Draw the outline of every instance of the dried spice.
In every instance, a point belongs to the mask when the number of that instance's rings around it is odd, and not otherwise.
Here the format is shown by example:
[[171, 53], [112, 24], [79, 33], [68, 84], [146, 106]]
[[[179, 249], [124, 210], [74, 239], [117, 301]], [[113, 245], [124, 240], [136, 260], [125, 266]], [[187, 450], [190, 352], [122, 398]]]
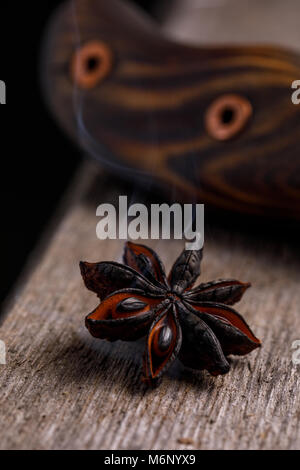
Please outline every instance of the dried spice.
[[231, 354], [238, 355], [245, 355], [261, 345], [243, 318], [230, 306], [239, 301], [250, 284], [231, 279], [223, 279], [201, 284], [192, 288], [200, 273], [202, 250], [183, 251], [174, 264], [167, 279], [162, 262], [154, 251], [145, 246], [126, 242], [124, 254], [124, 265], [114, 262], [80, 263], [81, 271], [86, 287], [97, 294], [101, 300], [100, 305], [86, 317], [86, 326], [94, 337], [113, 341], [117, 340], [132, 341], [147, 335], [143, 364], [144, 381], [155, 384], [177, 356], [185, 366], [200, 370], [205, 368], [213, 375], [225, 374], [231, 369], [226, 357]]

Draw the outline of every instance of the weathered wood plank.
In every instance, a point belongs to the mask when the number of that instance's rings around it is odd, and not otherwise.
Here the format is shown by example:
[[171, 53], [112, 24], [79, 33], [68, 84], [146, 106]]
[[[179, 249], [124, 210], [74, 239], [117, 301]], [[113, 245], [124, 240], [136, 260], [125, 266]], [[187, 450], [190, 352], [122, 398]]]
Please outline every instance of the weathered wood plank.
[[[148, 390], [140, 383], [141, 359], [144, 346], [144, 340], [134, 343], [110, 343], [91, 338], [84, 326], [84, 315], [97, 304], [97, 298], [83, 286], [78, 267], [78, 260], [120, 260], [123, 242], [117, 241], [100, 242], [95, 235], [96, 222], [95, 209], [99, 203], [115, 198], [103, 176], [93, 181], [91, 175], [94, 170], [86, 166], [81, 169], [81, 176], [90, 182], [81, 196], [70, 203], [46, 247], [24, 285], [16, 290], [13, 304], [8, 308], [0, 330], [0, 337], [7, 345], [7, 365], [0, 365], [0, 449], [11, 449], [219, 449], [294, 449], [299, 448], [300, 368], [292, 363], [291, 343], [300, 337], [300, 318], [299, 259], [295, 255], [295, 245], [281, 240], [272, 241], [210, 226], [206, 228], [206, 240], [202, 280], [229, 276], [252, 282], [253, 286], [239, 305], [239, 309], [263, 343], [263, 348], [244, 358], [233, 359], [230, 373], [222, 377], [214, 378], [205, 373], [195, 373], [175, 364], [158, 389]], [[158, 241], [149, 243], [160, 253], [168, 268], [182, 248], [182, 241]], [[102, 198], [88, 196], [91, 188], [101, 187]], [[76, 184], [72, 190], [77, 193]]]
[[251, 0], [251, 4], [237, 0], [175, 0], [172, 7], [168, 12], [164, 27], [167, 33], [182, 41], [197, 44], [201, 43], [206, 46], [210, 44], [239, 44], [243, 43], [262, 44], [267, 43], [300, 50], [300, 31], [298, 25], [298, 20], [300, 9], [298, 0], [273, 0], [271, 5], [268, 1]]

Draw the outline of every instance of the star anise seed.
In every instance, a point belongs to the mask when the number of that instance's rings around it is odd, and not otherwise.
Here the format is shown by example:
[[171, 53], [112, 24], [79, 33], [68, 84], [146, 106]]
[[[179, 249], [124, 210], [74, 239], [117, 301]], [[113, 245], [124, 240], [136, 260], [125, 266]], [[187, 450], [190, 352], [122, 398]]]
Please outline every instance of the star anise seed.
[[225, 374], [231, 369], [226, 357], [232, 354], [237, 355], [245, 355], [261, 345], [241, 315], [230, 306], [239, 301], [250, 284], [231, 279], [223, 279], [193, 286], [200, 273], [202, 250], [183, 251], [174, 264], [167, 279], [162, 262], [154, 251], [143, 245], [126, 242], [124, 254], [124, 264], [112, 262], [89, 263], [80, 262], [81, 273], [86, 287], [97, 294], [101, 300], [100, 305], [86, 317], [86, 325], [91, 334], [95, 337], [112, 341], [118, 340], [132, 341], [147, 335], [146, 345], [143, 362], [143, 379], [150, 384], [155, 384], [177, 357], [185, 366], [200, 370], [205, 368], [213, 375]]

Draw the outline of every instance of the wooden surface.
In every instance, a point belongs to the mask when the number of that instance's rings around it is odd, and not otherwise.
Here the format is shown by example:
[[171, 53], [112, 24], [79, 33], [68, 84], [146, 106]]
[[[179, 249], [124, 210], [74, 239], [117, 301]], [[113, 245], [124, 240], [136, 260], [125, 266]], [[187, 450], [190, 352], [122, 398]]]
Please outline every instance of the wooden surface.
[[[0, 330], [0, 337], [7, 345], [7, 365], [0, 365], [0, 449], [261, 449], [299, 449], [300, 367], [292, 364], [292, 342], [300, 337], [299, 249], [296, 242], [279, 237], [274, 241], [234, 230], [223, 230], [216, 225], [206, 226], [206, 238], [202, 281], [226, 276], [252, 282], [253, 286], [238, 305], [239, 309], [263, 343], [263, 348], [243, 358], [232, 358], [232, 369], [226, 376], [214, 378], [203, 372], [193, 372], [176, 363], [156, 390], [149, 390], [140, 382], [141, 364], [144, 342], [128, 343], [117, 342], [113, 344], [92, 338], [84, 327], [84, 316], [98, 304], [96, 296], [84, 288], [78, 265], [80, 259], [92, 261], [121, 259], [123, 243], [119, 241], [99, 241], [96, 237], [96, 206], [106, 200], [114, 200], [111, 187], [105, 176], [94, 177], [95, 168], [85, 164], [72, 188], [72, 197], [67, 199], [63, 216], [52, 225], [52, 235], [35, 254], [33, 266], [14, 292], [12, 302], [7, 307]], [[168, 269], [183, 246], [181, 241], [157, 241], [150, 244], [159, 251]]]
[[168, 11], [168, 15], [165, 22], [165, 31], [172, 36], [185, 42], [205, 45], [218, 43], [225, 44], [229, 43], [233, 44], [250, 43], [254, 44], [263, 43], [274, 44], [300, 50], [300, 36], [299, 23], [300, 5], [298, 0], [271, 0], [242, 0], [174, 0], [172, 9]]
[[[122, 243], [118, 241], [102, 242], [96, 239], [96, 205], [115, 198], [105, 176], [95, 177], [95, 167], [85, 165], [74, 182], [60, 212], [47, 230], [1, 317], [0, 340], [5, 341], [7, 350], [7, 365], [0, 365], [0, 449], [174, 449], [295, 449], [300, 447], [299, 412], [300, 406], [300, 367], [292, 364], [292, 342], [300, 338], [300, 275], [299, 242], [291, 237], [292, 231], [287, 229], [281, 236], [270, 231], [269, 236], [262, 236], [260, 226], [254, 227], [249, 219], [249, 230], [242, 231], [234, 227], [220, 228], [223, 223], [206, 224], [206, 238], [202, 280], [229, 276], [252, 282], [253, 286], [237, 306], [263, 343], [262, 349], [242, 358], [232, 359], [232, 369], [226, 376], [214, 378], [205, 373], [195, 373], [176, 363], [157, 390], [149, 391], [140, 383], [141, 361], [144, 345], [142, 340], [136, 343], [110, 343], [93, 339], [84, 327], [84, 316], [97, 305], [97, 298], [83, 286], [78, 267], [78, 260], [121, 260]], [[188, 30], [190, 38], [207, 42], [210, 34], [214, 41], [226, 31], [237, 30], [231, 27], [232, 17], [226, 28], [215, 27], [209, 20], [210, 9], [198, 9], [186, 20], [186, 15], [175, 13], [165, 27], [177, 37]], [[151, 242], [169, 268], [182, 247], [182, 242]], [[284, 41], [293, 34], [291, 29], [285, 31]], [[116, 191], [126, 194], [120, 186]], [[251, 39], [249, 31], [244, 40]]]

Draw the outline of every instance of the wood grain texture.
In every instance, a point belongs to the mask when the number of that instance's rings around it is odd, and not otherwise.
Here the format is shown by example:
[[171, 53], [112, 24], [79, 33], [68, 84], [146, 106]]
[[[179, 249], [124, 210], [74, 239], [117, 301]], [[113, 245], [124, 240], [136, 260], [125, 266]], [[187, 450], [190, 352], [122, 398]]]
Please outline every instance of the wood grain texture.
[[[232, 358], [232, 370], [226, 376], [214, 378], [205, 373], [193, 372], [176, 363], [159, 388], [150, 391], [140, 381], [141, 367], [144, 339], [134, 343], [110, 343], [92, 338], [84, 327], [84, 316], [97, 305], [97, 297], [83, 287], [78, 265], [80, 258], [92, 261], [121, 259], [123, 243], [119, 241], [97, 241], [95, 208], [100, 203], [116, 199], [105, 176], [93, 178], [94, 168], [82, 167], [80, 175], [88, 184], [83, 192], [74, 184], [73, 192], [76, 196], [68, 205], [52, 236], [27, 279], [14, 293], [13, 302], [7, 309], [0, 330], [0, 337], [7, 345], [7, 364], [0, 366], [0, 449], [260, 449], [295, 449], [300, 447], [299, 421], [300, 397], [300, 367], [292, 364], [292, 342], [300, 337], [300, 328], [299, 249], [290, 241], [268, 241], [263, 238], [226, 230], [210, 225], [206, 227], [206, 241], [201, 280], [206, 281], [220, 277], [232, 277], [252, 282], [253, 286], [238, 305], [238, 309], [263, 342], [263, 348], [243, 358]], [[149, 244], [161, 255], [168, 269], [182, 248], [181, 241], [156, 241]], [[94, 187], [101, 188], [102, 197], [95, 195]]]
[[[128, 177], [143, 184], [147, 180], [167, 191], [171, 184], [179, 200], [190, 201], [191, 197], [200, 202], [233, 211], [300, 220], [300, 192], [299, 188], [300, 162], [300, 107], [293, 105], [291, 85], [300, 75], [300, 54], [290, 49], [262, 45], [218, 46], [218, 28], [216, 28], [214, 46], [191, 46], [173, 41], [164, 36], [157, 26], [128, 3], [117, 0], [74, 0], [66, 2], [50, 25], [43, 57], [44, 90], [47, 102], [56, 119], [84, 151], [118, 174], [125, 169]], [[232, 94], [247, 102], [253, 113], [241, 126], [238, 110], [229, 103], [214, 113], [214, 124], [224, 130], [235, 129], [226, 143], [216, 139], [206, 121], [207, 114], [220, 98], [228, 99]], [[95, 71], [89, 71], [87, 53], [81, 54], [94, 42], [110, 51], [113, 58], [109, 74], [104, 66], [105, 78], [94, 83]], [[70, 68], [75, 54], [80, 55], [79, 68], [85, 70], [86, 80], [92, 78], [94, 86], [88, 89], [72, 79]], [[228, 123], [223, 120], [227, 110], [231, 116]], [[96, 61], [92, 46], [89, 58]], [[249, 17], [244, 5], [244, 18]], [[235, 31], [235, 20], [230, 28]], [[103, 65], [107, 60], [97, 62]]]

